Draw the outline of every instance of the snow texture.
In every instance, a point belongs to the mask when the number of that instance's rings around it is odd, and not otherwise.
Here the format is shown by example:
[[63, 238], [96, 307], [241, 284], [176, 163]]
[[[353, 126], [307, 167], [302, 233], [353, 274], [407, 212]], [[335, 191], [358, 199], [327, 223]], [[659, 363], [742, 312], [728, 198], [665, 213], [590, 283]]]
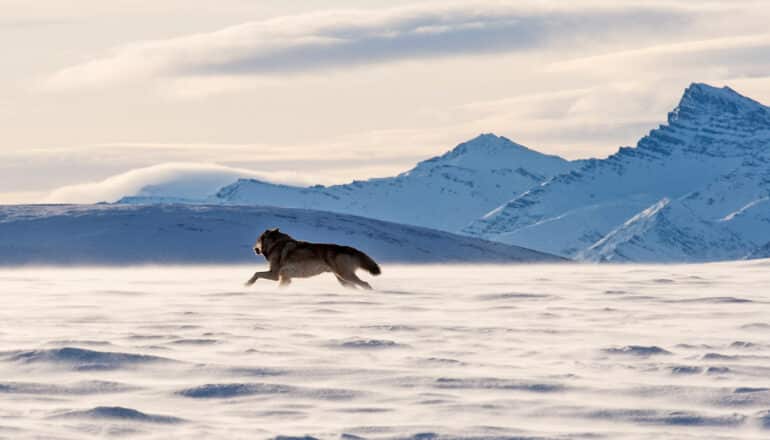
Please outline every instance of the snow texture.
[[286, 290], [264, 280], [247, 289], [242, 284], [254, 267], [242, 265], [226, 267], [26, 268], [0, 269], [0, 287], [4, 300], [0, 320], [0, 437], [12, 439], [155, 438], [443, 440], [582, 439], [766, 439], [770, 433], [770, 342], [770, 260], [716, 264], [649, 266], [639, 265], [383, 265], [383, 276], [371, 279], [375, 292], [343, 290], [331, 275], [296, 281]]

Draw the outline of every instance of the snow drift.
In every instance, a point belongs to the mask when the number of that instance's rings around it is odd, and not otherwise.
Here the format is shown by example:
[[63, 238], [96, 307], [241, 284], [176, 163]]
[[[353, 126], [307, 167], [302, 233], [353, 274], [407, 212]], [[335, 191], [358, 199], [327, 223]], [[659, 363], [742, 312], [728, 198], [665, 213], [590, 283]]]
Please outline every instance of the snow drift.
[[328, 212], [282, 208], [190, 205], [103, 205], [41, 205], [0, 207], [0, 264], [86, 264], [217, 263], [250, 262], [264, 264], [264, 259], [253, 254], [252, 247], [257, 236], [266, 229], [278, 226], [284, 231], [301, 240], [338, 243], [357, 247], [381, 261], [420, 262], [529, 262], [564, 261], [559, 257], [523, 248], [423, 228]]

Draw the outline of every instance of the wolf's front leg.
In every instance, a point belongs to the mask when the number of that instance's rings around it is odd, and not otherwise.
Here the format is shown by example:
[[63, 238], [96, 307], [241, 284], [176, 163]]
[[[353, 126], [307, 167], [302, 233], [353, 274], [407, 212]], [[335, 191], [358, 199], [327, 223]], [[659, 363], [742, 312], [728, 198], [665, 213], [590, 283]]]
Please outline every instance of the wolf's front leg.
[[255, 272], [253, 276], [245, 283], [246, 286], [250, 286], [255, 283], [255, 281], [261, 278], [277, 281], [278, 279], [278, 274], [271, 271], [263, 271], [261, 272]]

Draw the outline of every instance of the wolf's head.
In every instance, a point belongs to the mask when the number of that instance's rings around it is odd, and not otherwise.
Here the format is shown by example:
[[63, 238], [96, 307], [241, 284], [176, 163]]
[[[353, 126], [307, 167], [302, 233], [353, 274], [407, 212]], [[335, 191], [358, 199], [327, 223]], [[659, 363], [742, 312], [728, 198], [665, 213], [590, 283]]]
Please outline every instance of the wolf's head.
[[264, 231], [258, 238], [254, 246], [254, 252], [258, 255], [263, 254], [264, 256], [266, 249], [269, 253], [269, 251], [276, 242], [283, 239], [292, 238], [287, 234], [283, 233], [277, 228], [272, 228]]

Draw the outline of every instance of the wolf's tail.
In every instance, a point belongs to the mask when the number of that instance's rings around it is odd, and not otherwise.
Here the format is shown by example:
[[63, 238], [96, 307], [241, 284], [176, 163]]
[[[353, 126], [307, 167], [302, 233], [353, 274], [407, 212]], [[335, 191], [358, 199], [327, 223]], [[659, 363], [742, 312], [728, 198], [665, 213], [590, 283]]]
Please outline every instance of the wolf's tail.
[[366, 270], [373, 275], [379, 275], [381, 272], [379, 265], [369, 256], [363, 252], [359, 251], [360, 250], [355, 249], [359, 262], [360, 267]]

